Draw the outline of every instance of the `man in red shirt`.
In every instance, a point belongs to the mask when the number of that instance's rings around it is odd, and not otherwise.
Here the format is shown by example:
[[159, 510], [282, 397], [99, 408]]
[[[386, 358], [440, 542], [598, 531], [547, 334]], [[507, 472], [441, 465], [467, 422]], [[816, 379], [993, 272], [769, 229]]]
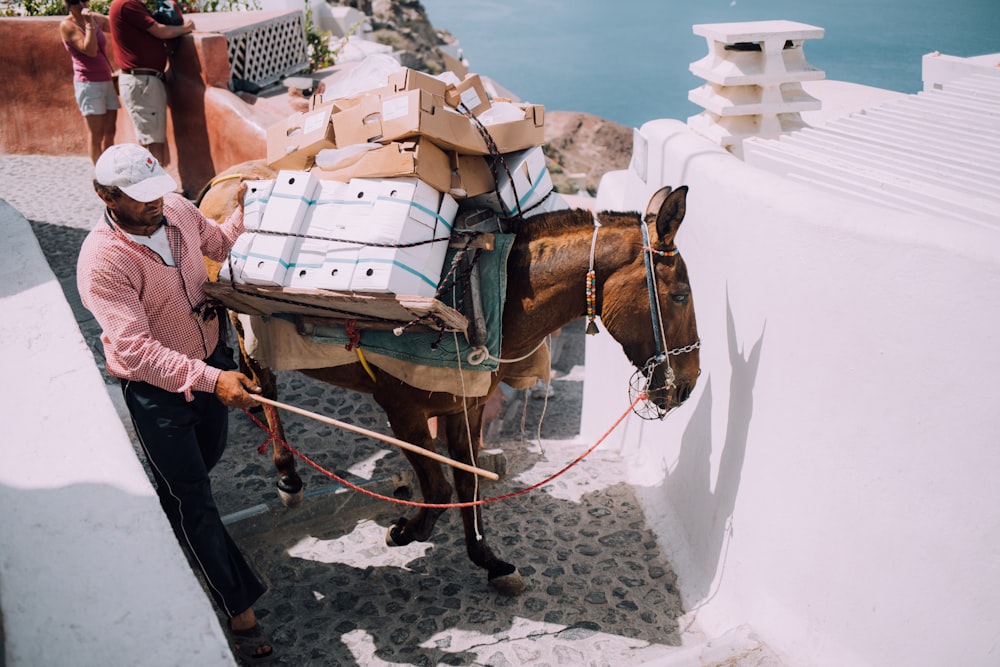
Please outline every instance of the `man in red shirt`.
[[243, 230], [243, 185], [238, 196], [239, 205], [221, 226], [209, 221], [191, 202], [173, 193], [176, 184], [149, 151], [135, 144], [111, 145], [96, 162], [94, 188], [108, 208], [83, 243], [77, 265], [77, 281], [83, 305], [92, 312], [101, 327], [107, 371], [119, 380], [142, 449], [150, 465], [161, 504], [181, 544], [192, 553], [213, 598], [226, 615], [234, 649], [252, 663], [271, 656], [273, 650], [256, 620], [252, 604], [266, 591], [224, 527], [212, 494], [209, 472], [220, 459], [228, 439], [228, 406], [247, 408], [256, 404], [252, 394], [260, 391], [249, 378], [235, 370], [232, 352], [226, 344], [224, 323], [202, 288], [208, 277], [203, 256], [222, 262]]
[[121, 100], [133, 124], [138, 142], [148, 149], [161, 164], [168, 164], [166, 141], [166, 121], [167, 97], [165, 85], [170, 49], [169, 41], [194, 31], [194, 23], [189, 19], [184, 19], [182, 25], [164, 25], [155, 20], [141, 0], [112, 0], [109, 16], [115, 59], [121, 69], [119, 83]]

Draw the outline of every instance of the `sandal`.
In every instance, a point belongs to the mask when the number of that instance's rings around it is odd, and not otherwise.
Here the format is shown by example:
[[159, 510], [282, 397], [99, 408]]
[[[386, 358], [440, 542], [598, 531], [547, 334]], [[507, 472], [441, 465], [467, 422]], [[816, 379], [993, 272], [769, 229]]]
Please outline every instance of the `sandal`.
[[[247, 664], [259, 664], [269, 661], [275, 656], [272, 644], [258, 622], [246, 630], [236, 630], [232, 628], [231, 623], [227, 622], [228, 631], [233, 649], [237, 656]], [[261, 652], [265, 647], [267, 652]]]

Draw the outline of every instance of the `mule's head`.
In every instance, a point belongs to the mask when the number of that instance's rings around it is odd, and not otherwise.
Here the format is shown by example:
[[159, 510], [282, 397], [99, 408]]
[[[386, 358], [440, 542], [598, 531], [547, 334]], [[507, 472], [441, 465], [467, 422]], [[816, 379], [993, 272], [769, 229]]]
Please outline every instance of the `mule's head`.
[[644, 393], [656, 408], [656, 417], [662, 418], [689, 397], [700, 373], [699, 339], [687, 267], [673, 242], [685, 214], [687, 185], [673, 190], [667, 185], [652, 196], [645, 217], [639, 223], [639, 232], [644, 228], [643, 248], [632, 262], [610, 277], [604, 285], [601, 319], [608, 330], [621, 345], [628, 358], [639, 370], [639, 390]]

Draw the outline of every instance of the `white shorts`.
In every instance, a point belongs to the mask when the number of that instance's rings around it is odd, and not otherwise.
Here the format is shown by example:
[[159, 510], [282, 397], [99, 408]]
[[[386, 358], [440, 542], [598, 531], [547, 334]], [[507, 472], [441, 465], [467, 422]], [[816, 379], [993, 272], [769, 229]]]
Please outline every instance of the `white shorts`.
[[167, 100], [166, 89], [163, 82], [155, 76], [145, 75], [134, 75], [122, 73], [119, 79], [121, 100], [134, 126], [137, 141], [141, 144], [166, 143], [166, 118]]
[[74, 81], [75, 98], [82, 115], [86, 116], [97, 115], [102, 115], [110, 111], [115, 111], [121, 107], [112, 81], [98, 82], [82, 82]]

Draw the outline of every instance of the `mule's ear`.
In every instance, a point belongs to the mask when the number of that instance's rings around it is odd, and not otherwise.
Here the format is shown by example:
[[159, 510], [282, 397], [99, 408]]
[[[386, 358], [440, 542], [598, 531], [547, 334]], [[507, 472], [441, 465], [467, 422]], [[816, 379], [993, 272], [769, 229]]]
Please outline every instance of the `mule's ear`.
[[[688, 186], [679, 186], [676, 190], [670, 191], [669, 186], [662, 189], [654, 195], [650, 202], [651, 209], [655, 201], [658, 205], [655, 215], [656, 230], [658, 239], [665, 244], [671, 244], [686, 214], [686, 197], [688, 190]], [[660, 193], [666, 192], [660, 199]], [[648, 217], [650, 212], [646, 211]]]

